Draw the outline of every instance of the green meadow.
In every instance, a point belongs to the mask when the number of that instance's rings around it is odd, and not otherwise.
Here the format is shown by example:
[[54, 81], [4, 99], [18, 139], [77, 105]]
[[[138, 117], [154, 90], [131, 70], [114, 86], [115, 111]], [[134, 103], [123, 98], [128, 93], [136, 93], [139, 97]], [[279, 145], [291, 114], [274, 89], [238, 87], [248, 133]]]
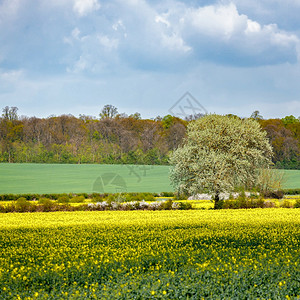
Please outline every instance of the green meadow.
[[106, 193], [125, 192], [152, 192], [173, 191], [169, 181], [169, 166], [155, 166], [123, 165], [77, 164], [0, 164], [0, 194], [9, 193], [17, 194], [22, 193], [77, 193], [82, 192], [91, 193], [93, 192]]
[[[8, 164], [2, 163], [0, 166], [0, 194], [11, 193], [15, 194], [28, 193], [75, 193], [84, 192], [88, 193], [97, 192], [101, 193], [130, 192], [160, 192], [173, 190], [169, 180], [169, 166], [153, 166], [131, 165], [118, 165], [82, 164]], [[284, 170], [283, 188], [300, 188], [300, 170]]]
[[284, 170], [283, 187], [284, 188], [289, 189], [293, 189], [300, 188], [300, 170]]

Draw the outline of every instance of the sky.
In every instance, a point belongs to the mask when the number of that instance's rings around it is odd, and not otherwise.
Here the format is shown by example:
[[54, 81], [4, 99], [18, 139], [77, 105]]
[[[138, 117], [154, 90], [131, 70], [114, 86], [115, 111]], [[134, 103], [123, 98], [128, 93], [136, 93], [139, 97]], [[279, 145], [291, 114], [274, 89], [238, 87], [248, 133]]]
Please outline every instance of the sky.
[[107, 104], [116, 106], [120, 113], [132, 114], [139, 111], [144, 119], [171, 114], [178, 116], [199, 113], [237, 114], [242, 117], [248, 117], [257, 109], [264, 118], [281, 118], [288, 115], [300, 116], [300, 0], [222, 0], [218, 1], [192, 0], [183, 1], [177, 0], [49, 0], [0, 0], [0, 108], [15, 106], [19, 108], [19, 115], [43, 117], [65, 114], [98, 116], [103, 106]]

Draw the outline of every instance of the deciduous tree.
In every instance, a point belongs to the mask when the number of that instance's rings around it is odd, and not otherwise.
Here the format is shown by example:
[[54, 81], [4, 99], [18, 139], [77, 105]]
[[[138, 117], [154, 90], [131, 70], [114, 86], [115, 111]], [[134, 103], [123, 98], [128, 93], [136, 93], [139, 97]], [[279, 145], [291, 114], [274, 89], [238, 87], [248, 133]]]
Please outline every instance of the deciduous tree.
[[188, 124], [187, 137], [183, 145], [172, 153], [170, 161], [174, 166], [171, 173], [171, 180], [176, 189], [179, 193], [194, 194], [205, 192], [213, 194], [216, 208], [219, 199], [220, 192], [232, 192], [236, 187], [250, 188], [254, 187], [258, 182], [259, 175], [258, 168], [268, 168], [271, 164], [272, 148], [266, 136], [266, 132], [263, 132], [258, 122], [252, 119], [241, 119], [237, 117], [224, 116], [212, 114], [192, 122]]
[[105, 105], [102, 110], [100, 114], [99, 115], [101, 119], [108, 119], [106, 118], [110, 119], [113, 118], [118, 114], [118, 110], [115, 106], [111, 105]]

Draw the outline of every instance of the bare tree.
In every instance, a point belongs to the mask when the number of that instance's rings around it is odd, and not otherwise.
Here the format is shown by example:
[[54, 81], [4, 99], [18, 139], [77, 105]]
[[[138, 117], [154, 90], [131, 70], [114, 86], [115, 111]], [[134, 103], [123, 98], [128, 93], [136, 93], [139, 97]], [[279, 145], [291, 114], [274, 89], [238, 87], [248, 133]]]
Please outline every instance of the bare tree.
[[18, 108], [16, 107], [12, 107], [6, 106], [6, 107], [2, 109], [3, 114], [2, 115], [3, 118], [7, 120], [12, 121], [18, 120], [18, 113], [17, 115]]
[[118, 113], [118, 111], [116, 107], [112, 105], [105, 105], [102, 110], [100, 114], [99, 113], [100, 119], [111, 119], [115, 117]]

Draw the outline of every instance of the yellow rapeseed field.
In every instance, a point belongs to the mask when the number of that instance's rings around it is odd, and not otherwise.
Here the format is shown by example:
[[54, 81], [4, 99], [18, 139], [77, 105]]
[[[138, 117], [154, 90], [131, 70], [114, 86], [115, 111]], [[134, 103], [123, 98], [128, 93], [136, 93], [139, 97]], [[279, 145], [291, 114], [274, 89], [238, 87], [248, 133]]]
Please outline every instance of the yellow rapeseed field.
[[0, 214], [0, 299], [300, 299], [300, 209], [254, 209], [252, 210], [224, 210], [156, 211], [100, 211], [9, 214]]

